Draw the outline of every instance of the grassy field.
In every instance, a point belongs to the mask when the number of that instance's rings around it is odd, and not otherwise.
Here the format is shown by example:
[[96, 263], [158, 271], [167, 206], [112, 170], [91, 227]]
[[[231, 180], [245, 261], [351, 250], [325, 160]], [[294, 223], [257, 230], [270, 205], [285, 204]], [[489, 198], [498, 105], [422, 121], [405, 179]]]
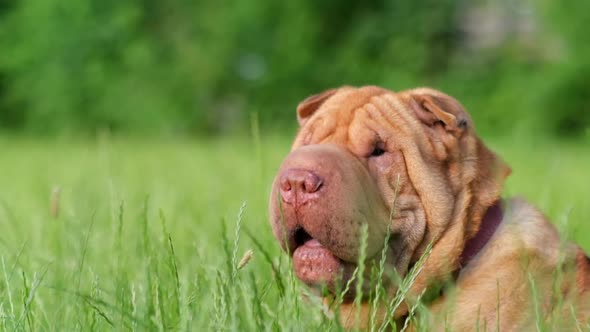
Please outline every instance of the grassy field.
[[[313, 300], [303, 300], [299, 295], [303, 288], [292, 278], [288, 259], [281, 254], [272, 237], [267, 219], [267, 199], [272, 176], [290, 145], [288, 138], [265, 137], [259, 142], [248, 138], [211, 141], [149, 141], [105, 138], [86, 142], [32, 140], [1, 137], [0, 146], [0, 329], [5, 331], [26, 330], [68, 331], [79, 330], [240, 330], [267, 330], [298, 331], [339, 328], [336, 324], [326, 320]], [[486, 140], [514, 169], [507, 186], [506, 195], [520, 194], [541, 207], [567, 235], [590, 252], [590, 172], [590, 143], [571, 143], [498, 138]], [[254, 254], [250, 263], [238, 270], [235, 266], [250, 248]]]

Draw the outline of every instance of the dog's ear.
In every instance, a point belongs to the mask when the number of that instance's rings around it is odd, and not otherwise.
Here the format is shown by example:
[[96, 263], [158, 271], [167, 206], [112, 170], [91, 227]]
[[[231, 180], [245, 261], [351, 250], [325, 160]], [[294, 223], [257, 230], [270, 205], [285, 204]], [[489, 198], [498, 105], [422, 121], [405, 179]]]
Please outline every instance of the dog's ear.
[[457, 136], [463, 133], [470, 126], [470, 119], [463, 107], [456, 99], [439, 91], [428, 88], [419, 88], [407, 91], [411, 99], [411, 106], [415, 111], [418, 119], [428, 126], [433, 127], [439, 124], [447, 131]]
[[415, 116], [419, 123], [425, 126], [425, 134], [429, 137], [434, 148], [434, 155], [440, 160], [457, 159], [461, 157], [461, 142], [462, 138], [466, 137], [468, 132], [473, 132], [470, 117], [461, 104], [454, 98], [439, 91], [429, 88], [419, 88], [403, 91], [399, 95]]
[[325, 101], [335, 94], [339, 89], [330, 89], [315, 95], [310, 96], [298, 104], [297, 109], [297, 117], [300, 125], [303, 126], [305, 123]]

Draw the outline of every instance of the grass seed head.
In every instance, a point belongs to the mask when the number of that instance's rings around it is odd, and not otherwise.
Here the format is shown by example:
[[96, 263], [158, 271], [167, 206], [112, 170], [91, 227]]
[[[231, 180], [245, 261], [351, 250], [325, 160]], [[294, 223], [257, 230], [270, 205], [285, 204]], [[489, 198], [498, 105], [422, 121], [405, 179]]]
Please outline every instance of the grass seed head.
[[50, 213], [53, 218], [57, 218], [59, 217], [60, 197], [61, 188], [59, 186], [55, 186], [52, 191], [51, 193], [50, 200]]
[[246, 251], [243, 256], [239, 262], [237, 267], [238, 269], [239, 270], [246, 266], [251, 260], [253, 257], [253, 251], [254, 250], [250, 249]]

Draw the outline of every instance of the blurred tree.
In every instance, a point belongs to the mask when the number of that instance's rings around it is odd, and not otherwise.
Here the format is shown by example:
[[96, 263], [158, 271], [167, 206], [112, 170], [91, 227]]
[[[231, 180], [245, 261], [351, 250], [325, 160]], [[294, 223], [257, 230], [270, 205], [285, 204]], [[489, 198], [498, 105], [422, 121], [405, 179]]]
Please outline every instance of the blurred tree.
[[[590, 51], [580, 24], [590, 10], [586, 0], [573, 0], [577, 6], [556, 5], [546, 0], [516, 7], [510, 2], [440, 0], [300, 1], [280, 2], [269, 0], [242, 1], [236, 0], [169, 1], [141, 0], [14, 1], [0, 0], [0, 126], [35, 133], [91, 133], [104, 128], [122, 132], [186, 134], [214, 134], [245, 128], [249, 112], [257, 112], [264, 128], [281, 127], [294, 124], [294, 106], [307, 95], [338, 85], [380, 84], [395, 89], [427, 84], [442, 88], [466, 102], [483, 128], [512, 127], [515, 120], [534, 123], [540, 111], [553, 125], [546, 130], [556, 133], [580, 133], [588, 127], [587, 78]], [[568, 56], [553, 53], [561, 44], [566, 45]], [[493, 44], [472, 43], [482, 39], [497, 36]]]
[[590, 35], [586, 32], [587, 25], [590, 20], [590, 1], [582, 0], [573, 0], [566, 3], [558, 3], [553, 1], [543, 0], [541, 9], [549, 30], [563, 38], [560, 49], [562, 56], [553, 65], [551, 74], [543, 78], [548, 81], [545, 91], [541, 91], [538, 105], [543, 116], [544, 127], [548, 130], [564, 136], [574, 136], [590, 130], [590, 71]]

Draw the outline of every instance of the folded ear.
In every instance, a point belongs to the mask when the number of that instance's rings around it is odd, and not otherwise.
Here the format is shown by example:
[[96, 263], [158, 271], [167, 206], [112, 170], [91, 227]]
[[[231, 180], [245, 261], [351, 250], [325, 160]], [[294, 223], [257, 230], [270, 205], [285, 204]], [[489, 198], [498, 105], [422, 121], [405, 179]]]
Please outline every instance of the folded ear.
[[330, 89], [315, 95], [310, 96], [298, 104], [297, 109], [297, 117], [300, 125], [302, 126], [315, 112], [324, 102], [336, 93], [339, 89]]
[[419, 120], [430, 127], [434, 127], [439, 124], [448, 132], [458, 135], [468, 128], [470, 120], [469, 116], [460, 103], [452, 97], [434, 89], [426, 88], [420, 88], [407, 91], [413, 102], [412, 105]]

